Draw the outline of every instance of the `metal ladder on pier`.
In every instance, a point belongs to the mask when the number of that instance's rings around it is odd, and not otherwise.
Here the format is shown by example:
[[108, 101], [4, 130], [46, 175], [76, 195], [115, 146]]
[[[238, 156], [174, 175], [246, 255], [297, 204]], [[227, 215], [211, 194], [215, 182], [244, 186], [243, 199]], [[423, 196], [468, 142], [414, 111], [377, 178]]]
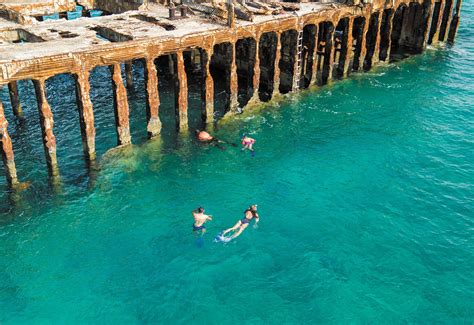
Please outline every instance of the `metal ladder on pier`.
[[298, 32], [297, 47], [297, 60], [294, 73], [293, 80], [292, 91], [296, 91], [300, 88], [300, 84], [302, 65], [302, 57], [303, 37], [303, 31], [302, 29]]

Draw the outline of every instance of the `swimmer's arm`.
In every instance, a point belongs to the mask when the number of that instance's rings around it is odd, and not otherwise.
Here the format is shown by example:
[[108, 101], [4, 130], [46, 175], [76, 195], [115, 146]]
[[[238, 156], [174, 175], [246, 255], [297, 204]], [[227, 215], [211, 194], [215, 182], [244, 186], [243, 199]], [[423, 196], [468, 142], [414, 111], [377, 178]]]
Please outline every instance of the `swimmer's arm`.
[[259, 222], [259, 218], [258, 213], [254, 219], [255, 219], [255, 225]]
[[212, 220], [212, 216], [210, 215], [206, 215], [206, 220], [210, 220], [211, 221]]

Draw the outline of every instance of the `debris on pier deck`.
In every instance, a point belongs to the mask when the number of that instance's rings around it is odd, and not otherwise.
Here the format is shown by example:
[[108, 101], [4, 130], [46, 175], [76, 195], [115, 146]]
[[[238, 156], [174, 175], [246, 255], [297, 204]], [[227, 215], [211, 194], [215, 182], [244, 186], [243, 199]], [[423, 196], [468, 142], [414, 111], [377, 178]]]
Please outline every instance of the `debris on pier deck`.
[[[97, 66], [110, 66], [114, 97], [117, 145], [131, 144], [127, 88], [133, 87], [132, 62], [137, 59], [143, 61], [147, 102], [147, 129], [149, 137], [160, 135], [161, 123], [158, 115], [160, 103], [158, 88], [158, 58], [165, 57], [175, 81], [175, 106], [177, 129], [182, 132], [188, 128], [188, 88], [184, 60], [192, 60], [202, 72], [202, 102], [201, 115], [204, 122], [209, 123], [214, 121], [214, 82], [210, 67], [218, 67], [226, 77], [227, 111], [231, 115], [240, 112], [246, 105], [270, 100], [273, 96], [312, 86], [320, 86], [337, 79], [344, 78], [354, 72], [370, 70], [374, 65], [392, 61], [403, 55], [421, 53], [427, 45], [454, 40], [459, 23], [461, 0], [436, 0], [350, 1], [344, 3], [253, 1], [236, 0], [204, 2], [185, 1], [160, 3], [153, 0], [125, 0], [119, 5], [109, 0], [22, 0], [18, 1], [0, 0], [0, 86], [8, 87], [15, 118], [22, 118], [21, 98], [16, 83], [21, 80], [32, 80], [35, 86], [47, 164], [51, 175], [58, 174], [53, 114], [47, 101], [45, 81], [55, 75], [67, 73], [75, 75], [78, 116], [86, 160], [95, 160], [95, 140], [94, 111], [89, 92], [89, 73]], [[7, 178], [12, 186], [18, 182], [11, 142], [3, 109], [0, 103], [2, 153]], [[238, 93], [246, 92], [247, 102], [239, 103]], [[240, 89], [239, 81], [241, 77], [248, 81], [246, 88]]]

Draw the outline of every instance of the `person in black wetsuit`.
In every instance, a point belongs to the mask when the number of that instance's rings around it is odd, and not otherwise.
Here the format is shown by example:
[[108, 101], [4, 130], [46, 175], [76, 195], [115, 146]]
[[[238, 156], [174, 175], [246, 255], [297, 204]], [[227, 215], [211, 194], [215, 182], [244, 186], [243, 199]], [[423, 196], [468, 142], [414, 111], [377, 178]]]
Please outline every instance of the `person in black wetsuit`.
[[223, 231], [222, 236], [234, 230], [234, 234], [229, 238], [233, 239], [237, 237], [247, 228], [249, 224], [252, 219], [255, 220], [256, 225], [259, 221], [259, 216], [257, 212], [257, 205], [254, 204], [249, 207], [244, 213], [244, 218], [243, 218], [236, 223], [232, 228], [227, 229]]

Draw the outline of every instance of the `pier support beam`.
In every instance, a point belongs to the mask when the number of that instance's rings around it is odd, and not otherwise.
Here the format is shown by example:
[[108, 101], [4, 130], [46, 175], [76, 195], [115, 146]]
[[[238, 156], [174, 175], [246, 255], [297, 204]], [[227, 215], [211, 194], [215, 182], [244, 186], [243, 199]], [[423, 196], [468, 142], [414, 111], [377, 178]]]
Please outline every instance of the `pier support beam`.
[[211, 58], [213, 54], [213, 43], [207, 48], [201, 50], [201, 64], [202, 74], [201, 93], [202, 105], [201, 114], [203, 122], [208, 123], [213, 122], [214, 118], [214, 81], [211, 74], [210, 68], [210, 64]]
[[422, 5], [423, 9], [423, 20], [421, 24], [421, 28], [423, 29], [422, 38], [422, 42], [420, 51], [422, 51], [427, 48], [426, 47], [428, 42], [430, 32], [430, 28], [432, 24], [434, 7], [434, 0], [425, 0]]
[[4, 166], [5, 174], [8, 183], [11, 187], [18, 185], [18, 181], [15, 163], [14, 160], [14, 155], [12, 143], [11, 139], [8, 132], [8, 122], [5, 117], [3, 105], [0, 100], [0, 141], [2, 158]]
[[357, 70], [361, 70], [364, 66], [364, 60], [366, 56], [367, 51], [366, 47], [367, 39], [367, 33], [369, 29], [371, 15], [369, 13], [365, 18], [365, 22], [362, 33], [361, 46], [359, 58], [359, 61], [357, 65]]
[[261, 36], [258, 32], [255, 39], [256, 46], [255, 53], [255, 57], [253, 71], [253, 77], [252, 81], [253, 87], [253, 93], [248, 103], [251, 104], [255, 104], [260, 102], [259, 96], [260, 78], [261, 71], [260, 66], [260, 36]]
[[380, 10], [378, 14], [377, 23], [378, 21], [377, 28], [377, 32], [375, 41], [375, 45], [374, 52], [371, 59], [371, 64], [372, 66], [378, 63], [379, 61], [380, 46], [382, 34], [381, 36], [382, 21], [383, 19], [384, 10]]
[[274, 72], [273, 85], [273, 89], [272, 98], [278, 95], [279, 94], [280, 78], [280, 67], [279, 67], [281, 56], [281, 33], [279, 30], [276, 34], [277, 39], [276, 52], [274, 64]]
[[229, 111], [232, 113], [236, 113], [238, 110], [239, 103], [238, 102], [238, 77], [237, 70], [236, 57], [237, 45], [236, 47], [237, 42], [233, 42], [232, 45], [232, 58], [230, 74], [230, 94]]
[[325, 52], [324, 56], [322, 74], [322, 84], [326, 84], [332, 80], [334, 60], [335, 49], [334, 42], [334, 33], [335, 27], [333, 23], [329, 23], [328, 28], [327, 37], [324, 52]]
[[11, 81], [13, 82], [8, 83], [8, 86], [11, 103], [13, 112], [15, 116], [21, 118], [23, 117], [23, 113], [20, 101], [19, 100], [19, 95], [17, 83], [16, 81]]
[[55, 136], [53, 132], [54, 123], [53, 114], [50, 106], [47, 100], [45, 81], [45, 79], [41, 79], [37, 80], [33, 80], [35, 90], [37, 99], [42, 135], [43, 143], [48, 170], [51, 176], [55, 176], [59, 175], [59, 171], [58, 166], [56, 152], [56, 140]]
[[315, 44], [312, 53], [311, 52], [312, 57], [311, 78], [309, 87], [310, 86], [316, 85], [318, 80], [317, 76], [318, 74], [318, 59], [319, 35], [319, 26], [317, 23], [315, 26], [316, 30], [315, 31]]
[[89, 70], [83, 69], [80, 73], [75, 76], [76, 82], [76, 98], [79, 114], [82, 141], [84, 153], [87, 160], [91, 161], [96, 158], [95, 143], [95, 136], [96, 132], [94, 124], [94, 115], [92, 102], [90, 96]]
[[439, 42], [439, 38], [441, 26], [443, 21], [443, 15], [446, 1], [445, 0], [441, 0], [440, 2], [439, 9], [436, 26], [434, 26], [436, 29], [432, 37], [432, 43], [430, 44], [436, 44]]
[[352, 55], [353, 55], [353, 33], [354, 17], [349, 17], [348, 25], [347, 30], [346, 45], [344, 46], [345, 50], [345, 54], [343, 70], [343, 77], [347, 77], [349, 74], [349, 67]]
[[176, 94], [176, 104], [175, 108], [177, 128], [179, 132], [187, 130], [188, 126], [188, 96], [187, 77], [184, 64], [183, 54], [182, 50], [176, 53], [177, 63], [177, 76], [176, 85], [177, 89]]
[[125, 64], [125, 71], [126, 81], [126, 85], [128, 89], [133, 89], [134, 82], [133, 81], [133, 62], [131, 61], [126, 61]]
[[159, 117], [159, 110], [160, 102], [158, 88], [158, 76], [156, 67], [154, 62], [154, 58], [148, 56], [145, 60], [145, 65], [144, 74], [146, 85], [146, 92], [147, 100], [146, 104], [147, 124], [147, 129], [148, 137], [152, 138], [160, 134], [161, 130], [162, 124]]
[[462, 0], [457, 0], [455, 12], [450, 25], [449, 33], [448, 38], [448, 42], [453, 43], [456, 36], [460, 21], [460, 14], [462, 2]]
[[129, 108], [126, 89], [124, 85], [121, 72], [121, 68], [120, 64], [116, 63], [110, 67], [112, 75], [112, 83], [114, 95], [114, 104], [115, 118], [117, 134], [117, 141], [118, 145], [126, 145], [131, 143], [131, 139], [129, 121]]
[[390, 56], [391, 42], [391, 36], [393, 28], [393, 24], [394, 10], [390, 9], [386, 9], [383, 16], [382, 20], [381, 35], [379, 53], [378, 59], [383, 62], [387, 62]]

